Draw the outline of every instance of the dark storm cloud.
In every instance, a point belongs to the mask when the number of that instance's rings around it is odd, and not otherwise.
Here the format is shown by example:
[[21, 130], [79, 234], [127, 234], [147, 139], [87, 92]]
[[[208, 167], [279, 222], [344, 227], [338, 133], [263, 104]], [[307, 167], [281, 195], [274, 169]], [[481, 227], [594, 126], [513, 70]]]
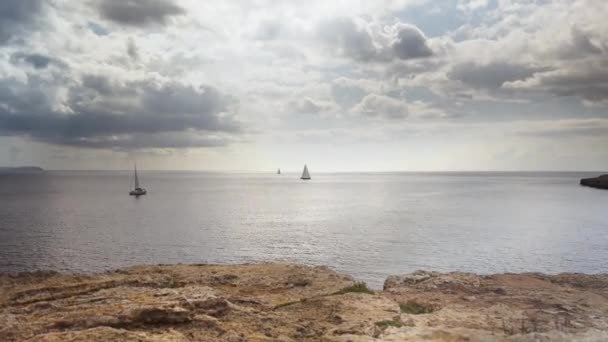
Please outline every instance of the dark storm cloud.
[[460, 81], [475, 88], [495, 89], [502, 87], [504, 83], [528, 79], [533, 76], [536, 72], [547, 70], [545, 69], [525, 66], [521, 65], [502, 62], [495, 62], [487, 64], [478, 64], [474, 62], [467, 62], [454, 65], [451, 70], [447, 75], [450, 79]]
[[175, 83], [159, 84], [153, 81], [141, 81], [120, 83], [98, 75], [84, 76], [81, 83], [73, 84], [69, 89], [65, 105], [70, 109], [66, 112], [57, 112], [54, 101], [37, 79], [31, 77], [26, 85], [13, 80], [0, 80], [0, 135], [19, 135], [50, 143], [75, 146], [123, 149], [138, 148], [215, 146], [228, 143], [226, 136], [240, 133], [240, 128], [234, 117], [235, 100], [212, 87], [204, 86], [196, 88]]
[[171, 0], [100, 0], [98, 5], [102, 16], [107, 19], [120, 24], [139, 27], [147, 26], [153, 24], [159, 24], [163, 25], [167, 23], [168, 19], [174, 16], [180, 15], [186, 12]]
[[421, 31], [415, 26], [404, 24], [400, 24], [396, 25], [393, 40], [390, 44], [382, 43], [376, 40], [372, 33], [364, 27], [362, 27], [350, 18], [338, 18], [322, 23], [319, 28], [319, 34], [328, 47], [341, 56], [364, 62], [389, 62], [393, 60], [405, 60], [429, 57], [433, 55], [433, 51], [428, 47], [426, 39]]
[[44, 69], [52, 64], [56, 65], [60, 67], [66, 67], [66, 64], [60, 60], [52, 57], [41, 54], [35, 53], [25, 53], [19, 52], [11, 55], [11, 63], [16, 64], [22, 63], [24, 62], [32, 66], [37, 69]]
[[17, 35], [28, 29], [30, 26], [34, 25], [34, 21], [41, 11], [42, 9], [42, 0], [0, 0], [0, 45], [5, 44], [15, 37]]

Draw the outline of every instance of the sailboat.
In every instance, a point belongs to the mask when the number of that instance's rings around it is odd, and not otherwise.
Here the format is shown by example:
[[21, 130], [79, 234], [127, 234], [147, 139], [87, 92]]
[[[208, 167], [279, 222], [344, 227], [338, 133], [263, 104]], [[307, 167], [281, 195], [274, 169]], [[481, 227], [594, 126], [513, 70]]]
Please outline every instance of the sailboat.
[[281, 170], [280, 167], [277, 171], [277, 174], [280, 175], [281, 174]]
[[301, 178], [303, 180], [310, 180], [311, 178], [308, 170], [307, 165], [305, 165], [303, 171]]
[[139, 182], [136, 164], [134, 166], [134, 182], [135, 188], [131, 191], [130, 191], [129, 195], [134, 196], [139, 196], [146, 195], [147, 192], [146, 189], [140, 187]]

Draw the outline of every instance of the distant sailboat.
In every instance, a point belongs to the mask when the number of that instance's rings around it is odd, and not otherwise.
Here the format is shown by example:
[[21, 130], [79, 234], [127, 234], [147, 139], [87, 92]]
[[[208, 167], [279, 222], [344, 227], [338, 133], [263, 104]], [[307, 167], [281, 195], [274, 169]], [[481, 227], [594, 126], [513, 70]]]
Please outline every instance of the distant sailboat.
[[135, 187], [134, 190], [130, 191], [129, 195], [133, 196], [137, 196], [146, 195], [147, 192], [146, 189], [140, 187], [139, 182], [136, 164], [135, 163], [134, 170], [134, 183]]
[[277, 174], [280, 175], [281, 174], [281, 170], [280, 167], [277, 171]]
[[303, 180], [310, 180], [311, 178], [306, 164], [304, 167], [304, 168], [301, 178]]

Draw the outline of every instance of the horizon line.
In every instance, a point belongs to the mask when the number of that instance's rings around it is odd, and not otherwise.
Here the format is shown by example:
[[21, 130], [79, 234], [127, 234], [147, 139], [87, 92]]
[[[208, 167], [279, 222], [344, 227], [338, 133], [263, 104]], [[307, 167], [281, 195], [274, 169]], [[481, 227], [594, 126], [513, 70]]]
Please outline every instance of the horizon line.
[[[540, 169], [518, 170], [482, 170], [465, 169], [461, 170], [367, 170], [345, 171], [330, 171], [326, 170], [316, 171], [313, 173], [475, 173], [516, 173], [535, 172], [558, 173], [570, 172], [593, 173], [608, 173], [608, 171], [594, 170], [544, 170]], [[219, 173], [259, 173], [261, 174], [272, 173], [276, 174], [276, 169], [260, 170], [230, 170], [232, 169], [220, 170], [190, 169], [142, 169], [138, 168], [138, 171], [167, 172], [196, 172]], [[43, 168], [44, 171], [61, 172], [73, 171], [88, 172], [118, 172], [133, 171], [133, 169], [47, 169]], [[280, 169], [282, 173], [300, 173], [301, 170]]]

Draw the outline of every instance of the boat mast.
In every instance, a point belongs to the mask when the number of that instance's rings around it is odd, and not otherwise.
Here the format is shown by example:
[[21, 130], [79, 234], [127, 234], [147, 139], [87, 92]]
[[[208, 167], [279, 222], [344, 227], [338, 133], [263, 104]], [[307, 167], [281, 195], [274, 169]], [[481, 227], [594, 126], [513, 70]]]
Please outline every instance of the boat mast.
[[134, 177], [135, 185], [135, 189], [140, 188], [139, 183], [136, 164], [135, 162], [134, 169]]

